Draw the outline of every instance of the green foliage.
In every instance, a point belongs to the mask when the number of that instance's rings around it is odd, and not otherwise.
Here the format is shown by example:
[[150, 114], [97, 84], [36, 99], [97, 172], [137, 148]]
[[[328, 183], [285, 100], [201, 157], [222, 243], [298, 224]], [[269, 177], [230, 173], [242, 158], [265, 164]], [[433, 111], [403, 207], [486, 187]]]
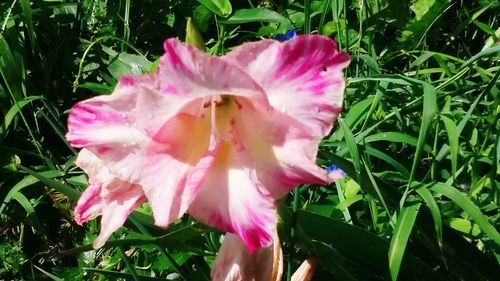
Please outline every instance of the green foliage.
[[170, 37], [186, 38], [186, 24], [189, 17], [199, 31], [209, 54], [223, 54], [242, 42], [274, 37], [293, 28], [299, 33], [320, 33], [331, 37], [352, 56], [352, 63], [346, 72], [347, 86], [344, 111], [334, 132], [322, 141], [317, 162], [324, 166], [335, 164], [347, 173], [347, 177], [329, 186], [301, 186], [280, 204], [280, 232], [287, 266], [293, 271], [305, 258], [315, 256], [319, 263], [313, 280], [497, 280], [500, 273], [499, 197], [500, 115], [498, 1], [414, 0], [321, 1], [131, 0], [95, 0], [35, 1], [20, 0], [0, 2], [0, 200], [0, 230], [3, 239], [0, 245], [0, 280], [59, 280], [209, 280], [210, 266], [219, 247], [221, 234], [185, 217], [165, 230], [154, 227], [149, 206], [141, 206], [102, 249], [92, 251], [91, 244], [100, 229], [98, 219], [81, 227], [74, 223], [71, 213], [78, 195], [88, 185], [85, 175], [73, 165], [76, 151], [68, 145], [64, 137], [68, 110], [76, 101], [100, 94], [110, 94], [120, 75], [155, 71], [164, 39]]

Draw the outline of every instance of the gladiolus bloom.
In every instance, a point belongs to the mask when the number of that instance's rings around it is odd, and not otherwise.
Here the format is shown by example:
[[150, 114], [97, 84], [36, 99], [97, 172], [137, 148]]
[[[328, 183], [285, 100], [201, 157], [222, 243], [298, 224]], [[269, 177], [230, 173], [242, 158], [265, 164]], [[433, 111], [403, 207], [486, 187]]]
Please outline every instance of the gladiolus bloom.
[[196, 219], [220, 230], [237, 234], [251, 252], [271, 244], [277, 218], [275, 201], [299, 184], [325, 184], [331, 181], [324, 169], [315, 164], [317, 149], [320, 139], [329, 134], [334, 120], [341, 110], [344, 86], [342, 70], [349, 64], [349, 55], [337, 51], [337, 45], [329, 38], [316, 35], [300, 36], [284, 43], [268, 40], [243, 44], [222, 58], [210, 56], [175, 39], [169, 39], [164, 42], [165, 53], [162, 57], [156, 74], [122, 77], [111, 95], [95, 97], [78, 103], [73, 107], [69, 116], [67, 138], [71, 145], [82, 149], [76, 163], [88, 174], [90, 184], [78, 202], [74, 215], [80, 224], [102, 214], [104, 220], [94, 247], [100, 247], [112, 233], [122, 225], [129, 214], [140, 204], [147, 201], [151, 204], [156, 225], [166, 227], [187, 212]]

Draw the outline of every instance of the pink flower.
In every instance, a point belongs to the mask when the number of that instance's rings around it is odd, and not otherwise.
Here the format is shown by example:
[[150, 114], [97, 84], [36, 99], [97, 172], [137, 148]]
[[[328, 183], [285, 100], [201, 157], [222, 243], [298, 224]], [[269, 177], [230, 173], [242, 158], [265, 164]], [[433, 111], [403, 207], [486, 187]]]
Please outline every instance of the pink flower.
[[329, 38], [315, 35], [299, 36], [285, 43], [269, 40], [243, 44], [224, 57], [213, 57], [173, 39], [166, 40], [164, 44], [165, 51], [155, 75], [122, 76], [112, 95], [95, 97], [76, 104], [69, 115], [67, 140], [75, 147], [83, 148], [76, 163], [89, 175], [90, 187], [83, 193], [75, 211], [76, 220], [81, 223], [100, 215], [107, 220], [94, 247], [100, 247], [113, 231], [120, 227], [130, 212], [141, 203], [147, 201], [151, 204], [156, 225], [166, 227], [187, 212], [196, 219], [221, 230], [239, 235], [251, 252], [271, 244], [277, 218], [275, 201], [299, 184], [325, 184], [330, 182], [327, 172], [315, 164], [318, 142], [331, 131], [333, 121], [342, 109], [344, 82], [342, 71], [349, 63], [349, 55], [337, 51], [337, 45]]
[[283, 257], [281, 247], [276, 230], [273, 234], [273, 239], [274, 243], [270, 246], [261, 248], [254, 253], [250, 253], [246, 246], [240, 238], [234, 234], [228, 233], [225, 236], [216, 259], [212, 265], [211, 276], [211, 281], [258, 281], [262, 280], [273, 281], [281, 280], [283, 269]]
[[[271, 281], [276, 281], [281, 280], [283, 271], [283, 256], [279, 238], [277, 232], [273, 232], [273, 242], [272, 246], [260, 248], [254, 253], [250, 253], [244, 243], [238, 236], [228, 233], [225, 237], [215, 261], [212, 266], [211, 277], [211, 281], [258, 281], [262, 280]], [[316, 262], [315, 258], [309, 258], [303, 262], [291, 277], [291, 281], [308, 281], [312, 279], [316, 266]]]

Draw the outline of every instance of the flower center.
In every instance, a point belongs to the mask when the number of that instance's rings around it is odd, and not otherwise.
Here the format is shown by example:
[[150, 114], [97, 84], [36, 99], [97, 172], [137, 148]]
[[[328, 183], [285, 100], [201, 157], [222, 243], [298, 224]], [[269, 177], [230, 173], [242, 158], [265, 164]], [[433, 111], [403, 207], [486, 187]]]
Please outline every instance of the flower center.
[[234, 98], [229, 95], [215, 95], [208, 98], [204, 99], [203, 104], [203, 111], [208, 114], [202, 114], [202, 116], [210, 115], [210, 133], [209, 150], [213, 150], [220, 141], [225, 141], [230, 140], [230, 124], [232, 119], [234, 119], [235, 111], [235, 106]]

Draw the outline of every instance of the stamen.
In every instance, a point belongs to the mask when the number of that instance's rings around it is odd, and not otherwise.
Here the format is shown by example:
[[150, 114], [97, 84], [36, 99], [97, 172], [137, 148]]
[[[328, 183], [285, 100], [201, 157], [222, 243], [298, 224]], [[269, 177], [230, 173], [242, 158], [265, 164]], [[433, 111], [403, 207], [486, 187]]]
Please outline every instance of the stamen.
[[216, 143], [216, 134], [218, 134], [216, 126], [216, 105], [218, 101], [219, 99], [220, 101], [220, 96], [212, 96], [211, 99], [211, 128], [210, 137], [209, 150], [211, 151], [215, 149]]

